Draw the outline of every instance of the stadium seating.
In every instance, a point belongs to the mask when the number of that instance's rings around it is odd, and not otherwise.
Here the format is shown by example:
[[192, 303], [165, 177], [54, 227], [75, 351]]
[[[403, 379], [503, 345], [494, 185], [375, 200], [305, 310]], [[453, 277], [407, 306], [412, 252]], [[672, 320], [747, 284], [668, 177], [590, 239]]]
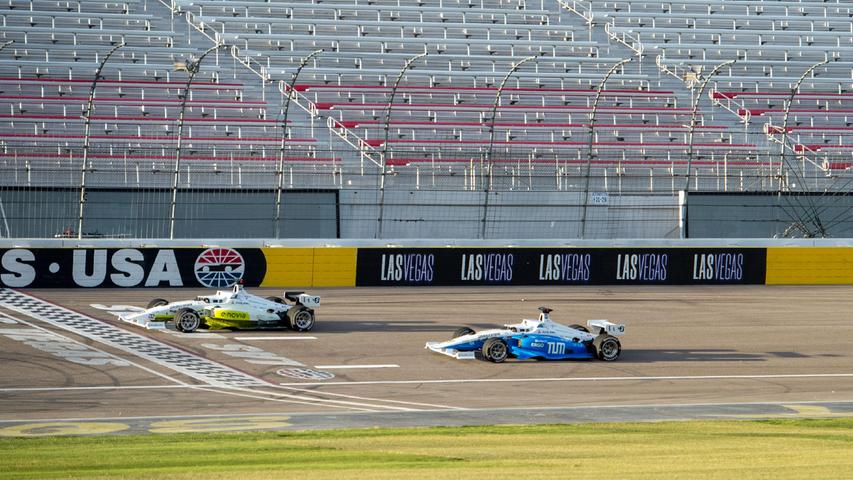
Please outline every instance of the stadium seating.
[[[819, 1], [727, 1], [671, 0], [663, 2], [597, 1], [573, 2], [583, 4], [578, 10], [590, 21], [603, 26], [612, 40], [623, 44], [639, 55], [655, 57], [663, 72], [673, 75], [692, 87], [717, 65], [728, 60], [736, 60], [735, 64], [721, 69], [713, 78], [711, 97], [721, 114], [729, 111], [751, 132], [764, 132], [769, 140], [765, 148], [769, 154], [778, 153], [777, 163], [783, 162], [782, 141], [785, 145], [785, 154], [802, 163], [800, 174], [818, 175], [849, 167], [853, 149], [849, 140], [849, 97], [853, 55], [853, 5], [839, 0]], [[783, 128], [785, 110], [794, 88], [798, 90], [790, 107], [787, 129]], [[731, 120], [717, 114], [710, 117], [716, 122], [730, 123]]]
[[[0, 159], [7, 165], [26, 165], [26, 170], [59, 169], [80, 172], [88, 97], [96, 70], [110, 49], [120, 46], [106, 62], [98, 82], [90, 120], [89, 171], [99, 172], [100, 178], [90, 177], [90, 181], [113, 183], [128, 175], [104, 175], [132, 169], [149, 173], [140, 182], [149, 177], [154, 184], [169, 184], [174, 165], [177, 128], [188, 73], [177, 68], [187, 60], [199, 55], [200, 50], [185, 43], [162, 15], [149, 14], [147, 2], [132, 0], [106, 3], [87, 1], [10, 0], [0, 7], [0, 42], [14, 41], [0, 51], [0, 141], [4, 147]], [[185, 103], [182, 159], [202, 170], [238, 163], [267, 172], [272, 179], [279, 159], [282, 132], [281, 119], [255, 88], [248, 88], [224, 61], [228, 52], [212, 52], [200, 68]], [[316, 138], [290, 128], [284, 162], [335, 164], [339, 159], [317, 153]], [[59, 176], [59, 182], [80, 183], [76, 175]], [[57, 180], [47, 176], [45, 181], [52, 183]]]
[[[849, 146], [846, 102], [851, 63], [843, 61], [853, 47], [849, 18], [853, 9], [842, 2], [783, 2], [673, 0], [665, 2], [598, 1], [444, 0], [438, 3], [396, 0], [177, 0], [108, 2], [41, 0], [5, 0], [0, 9], [0, 41], [15, 41], [0, 51], [0, 140], [5, 145], [0, 161], [75, 162], [80, 158], [85, 128], [84, 113], [94, 72], [108, 50], [120, 45], [101, 73], [91, 119], [91, 169], [122, 171], [125, 161], [152, 171], [171, 171], [186, 74], [175, 67], [215, 44], [224, 47], [205, 61], [187, 98], [182, 158], [202, 168], [234, 162], [260, 167], [262, 182], [274, 177], [280, 155], [284, 93], [293, 93], [294, 103], [288, 122], [284, 161], [327, 173], [385, 163], [403, 183], [407, 173], [427, 171], [482, 173], [488, 165], [498, 165], [506, 175], [528, 175], [554, 168], [556, 176], [580, 177], [590, 159], [597, 176], [647, 171], [665, 178], [692, 175], [705, 167], [719, 177], [722, 164], [750, 174], [773, 165], [783, 136], [789, 153], [822, 170], [846, 168]], [[693, 87], [714, 66], [730, 58], [738, 61], [715, 75], [706, 105], [692, 119]], [[782, 136], [785, 97], [809, 64], [832, 59], [804, 81]], [[612, 66], [633, 55], [639, 57], [611, 73], [597, 105], [593, 137], [589, 131], [597, 87]], [[275, 91], [269, 86], [290, 81], [303, 57], [322, 49], [303, 69], [292, 90]], [[395, 94], [391, 88], [407, 60], [425, 52], [403, 76]], [[557, 3], [571, 8], [580, 18], [556, 9]], [[591, 30], [602, 25], [608, 42]], [[663, 75], [648, 59], [656, 58]]]
[[[519, 165], [557, 164], [578, 174], [589, 156], [589, 121], [596, 88], [610, 67], [624, 58], [612, 52], [609, 45], [590, 40], [579, 26], [552, 23], [556, 12], [536, 9], [521, 1], [444, 1], [440, 7], [394, 1], [229, 2], [177, 0], [174, 4], [196, 28], [213, 41], [235, 45], [243, 61], [268, 79], [289, 79], [300, 59], [316, 49], [325, 49], [302, 72], [294, 89], [314, 114], [332, 119], [331, 127], [359, 140], [358, 145], [401, 173], [406, 167], [453, 168], [442, 164], [466, 164], [482, 170], [483, 163]], [[664, 166], [670, 175], [687, 161], [690, 108], [676, 92], [653, 89], [648, 75], [630, 64], [610, 77], [596, 112], [596, 137], [593, 142], [594, 164], [625, 172], [626, 165]], [[699, 115], [693, 148], [697, 166], [704, 162], [719, 163], [710, 156], [731, 152], [751, 152], [755, 147], [747, 142], [733, 142], [729, 126], [707, 124]], [[403, 77], [389, 117], [386, 145], [385, 121], [395, 79], [406, 59], [427, 52]], [[529, 56], [537, 56], [510, 78], [500, 97], [494, 118], [491, 114], [500, 83], [517, 62]]]

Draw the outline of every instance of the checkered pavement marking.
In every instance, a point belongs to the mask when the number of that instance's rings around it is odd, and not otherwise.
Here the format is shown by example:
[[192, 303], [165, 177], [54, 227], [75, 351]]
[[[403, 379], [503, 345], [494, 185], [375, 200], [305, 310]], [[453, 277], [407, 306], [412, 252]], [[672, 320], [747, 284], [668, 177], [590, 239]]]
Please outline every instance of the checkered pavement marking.
[[10, 289], [0, 288], [0, 304], [6, 307], [63, 329], [132, 354], [191, 377], [212, 386], [231, 387], [263, 386], [268, 384], [261, 380], [223, 365], [157, 341], [153, 339], [121, 329], [98, 320], [45, 301]]

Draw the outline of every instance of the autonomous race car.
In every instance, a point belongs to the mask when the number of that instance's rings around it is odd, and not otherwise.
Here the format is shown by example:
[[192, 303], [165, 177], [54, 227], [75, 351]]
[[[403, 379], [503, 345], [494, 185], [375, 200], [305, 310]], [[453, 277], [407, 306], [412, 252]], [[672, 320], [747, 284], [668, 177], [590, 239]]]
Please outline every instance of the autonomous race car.
[[309, 331], [314, 327], [315, 321], [314, 309], [320, 306], [320, 297], [306, 294], [302, 292], [284, 292], [284, 298], [276, 297], [261, 297], [246, 292], [241, 284], [235, 284], [231, 290], [218, 290], [215, 294], [198, 296], [193, 300], [170, 302], [161, 298], [152, 299], [144, 311], [126, 314], [120, 317], [124, 321], [139, 324], [173, 321], [177, 330], [187, 333], [192, 332], [205, 325], [211, 329], [219, 329], [230, 328], [239, 329], [290, 328], [297, 331]]
[[549, 315], [552, 309], [541, 306], [538, 320], [526, 319], [516, 324], [506, 324], [504, 328], [484, 330], [478, 332], [466, 327], [458, 328], [452, 339], [444, 342], [426, 342], [426, 348], [458, 359], [472, 359], [478, 356], [495, 363], [501, 363], [509, 358], [557, 360], [566, 359], [590, 359], [597, 358], [604, 361], [612, 361], [617, 359], [621, 352], [621, 344], [617, 337], [624, 334], [625, 328], [624, 324], [616, 324], [603, 320], [589, 320], [586, 327], [579, 325], [565, 326], [552, 321]]

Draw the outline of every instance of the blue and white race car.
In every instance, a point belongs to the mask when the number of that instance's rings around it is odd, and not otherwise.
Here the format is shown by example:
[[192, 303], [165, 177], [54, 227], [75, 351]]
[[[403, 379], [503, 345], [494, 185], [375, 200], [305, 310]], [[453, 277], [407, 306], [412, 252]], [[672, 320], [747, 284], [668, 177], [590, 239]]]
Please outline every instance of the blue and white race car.
[[479, 353], [483, 358], [499, 364], [509, 358], [558, 360], [567, 359], [588, 359], [597, 358], [604, 361], [612, 361], [617, 359], [621, 352], [621, 345], [617, 337], [624, 334], [626, 327], [622, 324], [616, 324], [603, 320], [589, 320], [586, 327], [579, 325], [566, 326], [553, 322], [549, 315], [552, 309], [541, 306], [538, 320], [525, 319], [521, 323], [504, 325], [504, 328], [484, 330], [478, 332], [466, 327], [458, 328], [452, 339], [444, 342], [426, 342], [426, 348], [458, 359], [474, 359]]

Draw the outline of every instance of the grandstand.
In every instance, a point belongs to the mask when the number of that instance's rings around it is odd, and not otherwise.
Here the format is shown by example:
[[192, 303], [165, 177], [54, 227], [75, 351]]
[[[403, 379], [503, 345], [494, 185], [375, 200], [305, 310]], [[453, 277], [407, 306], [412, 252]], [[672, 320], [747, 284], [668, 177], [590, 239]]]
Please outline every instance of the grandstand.
[[748, 194], [776, 206], [774, 218], [759, 227], [743, 212], [729, 210], [736, 227], [719, 230], [736, 236], [841, 235], [851, 226], [843, 204], [850, 186], [853, 145], [850, 140], [853, 8], [840, 1], [671, 0], [664, 2], [533, 0], [129, 0], [114, 2], [75, 0], [4, 0], [0, 6], [0, 237], [104, 236], [165, 237], [554, 238], [684, 237], [691, 198], [709, 201], [708, 193]]

